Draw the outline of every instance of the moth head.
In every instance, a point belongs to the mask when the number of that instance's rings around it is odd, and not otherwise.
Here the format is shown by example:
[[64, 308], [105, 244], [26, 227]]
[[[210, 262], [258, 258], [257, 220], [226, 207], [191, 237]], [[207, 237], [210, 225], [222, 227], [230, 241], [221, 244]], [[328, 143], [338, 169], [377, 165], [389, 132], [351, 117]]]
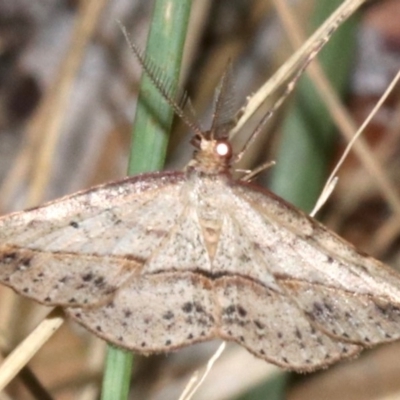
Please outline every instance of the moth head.
[[188, 165], [189, 169], [194, 169], [201, 173], [210, 175], [229, 172], [231, 166], [231, 162], [233, 154], [231, 143], [226, 139], [212, 139], [206, 134], [201, 136], [197, 135], [194, 136], [191, 142], [196, 149], [193, 158]]
[[213, 144], [213, 150], [215, 154], [217, 157], [225, 160], [229, 162], [232, 157], [232, 152], [233, 154], [231, 143], [227, 140], [222, 139], [220, 140], [215, 140]]

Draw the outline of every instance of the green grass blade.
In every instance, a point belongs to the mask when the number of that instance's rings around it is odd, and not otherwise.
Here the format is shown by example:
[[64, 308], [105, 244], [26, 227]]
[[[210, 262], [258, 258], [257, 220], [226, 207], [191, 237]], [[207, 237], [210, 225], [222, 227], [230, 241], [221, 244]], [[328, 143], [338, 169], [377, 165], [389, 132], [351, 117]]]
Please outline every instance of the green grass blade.
[[102, 400], [109, 400], [113, 399], [118, 400], [123, 400], [128, 398], [131, 376], [133, 357], [133, 353], [121, 350], [109, 345], [107, 347], [105, 371], [102, 386]]
[[[141, 86], [133, 131], [131, 152], [128, 173], [132, 174], [161, 169], [164, 162], [168, 140], [168, 134], [173, 118], [173, 112], [171, 108], [155, 88], [147, 76], [143, 75], [141, 82]], [[187, 25], [190, 12], [191, 1], [166, 0], [158, 0], [148, 41], [146, 52], [151, 58], [174, 83], [178, 81]]]
[[[128, 174], [132, 175], [142, 172], [162, 169], [165, 157], [168, 140], [168, 132], [172, 124], [173, 112], [168, 104], [154, 87], [148, 77], [143, 75], [141, 84], [133, 131]], [[157, 0], [155, 6], [146, 49], [146, 54], [158, 65], [162, 67], [166, 77], [170, 77], [173, 82], [178, 82], [183, 49], [191, 6], [191, 1], [171, 0]], [[123, 400], [128, 398], [133, 356], [132, 353], [110, 346], [107, 351], [105, 374], [103, 379], [102, 400]]]

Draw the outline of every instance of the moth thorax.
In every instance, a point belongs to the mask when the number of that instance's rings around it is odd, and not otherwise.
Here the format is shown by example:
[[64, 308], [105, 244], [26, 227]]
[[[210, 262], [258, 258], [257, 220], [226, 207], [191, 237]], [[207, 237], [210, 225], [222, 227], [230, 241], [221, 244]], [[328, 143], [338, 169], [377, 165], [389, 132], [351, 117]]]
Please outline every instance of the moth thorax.
[[218, 216], [214, 216], [214, 218], [203, 218], [199, 217], [199, 222], [200, 226], [203, 236], [204, 243], [210, 260], [213, 260], [216, 253], [221, 233], [222, 225], [223, 221], [220, 215]]

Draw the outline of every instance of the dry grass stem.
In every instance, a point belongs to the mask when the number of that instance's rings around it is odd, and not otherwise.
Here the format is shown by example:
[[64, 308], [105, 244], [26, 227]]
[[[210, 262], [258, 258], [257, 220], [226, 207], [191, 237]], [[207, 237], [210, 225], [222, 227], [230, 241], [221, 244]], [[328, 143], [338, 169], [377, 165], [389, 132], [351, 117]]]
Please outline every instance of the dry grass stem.
[[[61, 64], [58, 76], [42, 102], [30, 124], [27, 134], [28, 139], [2, 186], [2, 204], [7, 205], [17, 185], [28, 172], [32, 173], [32, 179], [27, 202], [27, 206], [34, 206], [40, 202], [49, 179], [54, 152], [61, 130], [65, 115], [65, 110], [68, 104], [77, 73], [84, 57], [86, 47], [90, 41], [107, 0], [89, 0], [81, 3], [81, 9], [78, 16], [71, 39], [71, 45]], [[33, 170], [29, 171], [31, 157], [35, 158]]]
[[[400, 78], [400, 70], [396, 75], [379, 100], [352, 138], [346, 147], [340, 159], [337, 163], [335, 167], [330, 175], [322, 192], [322, 196], [325, 190], [328, 190], [335, 178], [338, 171], [343, 164], [346, 158], [350, 152], [352, 148], [356, 146], [356, 141], [360, 139], [361, 134], [362, 134], [366, 127], [382, 106], [398, 82]], [[394, 188], [390, 190], [392, 190], [396, 197], [396, 206], [400, 205], [398, 197]], [[400, 217], [400, 214], [397, 213], [399, 217]], [[372, 160], [373, 158], [372, 154], [371, 156]], [[384, 175], [384, 176], [386, 180], [386, 175]], [[389, 201], [388, 197], [387, 199], [388, 203]], [[382, 173], [384, 173], [383, 170], [382, 168]], [[395, 210], [397, 210], [397, 206]]]
[[226, 342], [222, 342], [221, 344], [213, 355], [209, 360], [203, 373], [200, 377], [198, 371], [195, 372], [189, 382], [179, 399], [180, 400], [191, 400], [193, 396], [197, 391], [202, 384], [213, 367], [215, 363], [219, 358], [225, 349], [226, 345]]
[[44, 126], [42, 126], [40, 152], [34, 167], [32, 182], [28, 198], [29, 205], [35, 205], [40, 202], [49, 180], [52, 162], [54, 154], [54, 150], [60, 134], [63, 121], [66, 114], [64, 109], [67, 107], [78, 70], [82, 63], [86, 48], [92, 37], [104, 7], [107, 3], [107, 0], [89, 0], [81, 3], [81, 9], [78, 16], [71, 39], [71, 44], [63, 62], [59, 77], [55, 85], [57, 91], [53, 98], [52, 109], [51, 115], [44, 119]]
[[13, 352], [9, 354], [0, 367], [0, 392], [9, 383], [56, 331], [61, 326], [64, 321], [64, 315], [60, 309], [54, 309], [49, 314], [46, 319], [44, 319], [30, 335], [23, 340]]
[[[102, 11], [108, 0], [82, 2], [71, 40], [71, 45], [61, 65], [58, 77], [39, 108], [30, 125], [31, 130], [27, 133], [28, 139], [27, 144], [22, 148], [17, 160], [3, 185], [5, 192], [2, 198], [3, 204], [7, 204], [7, 196], [11, 197], [12, 193], [16, 188], [17, 182], [21, 182], [24, 175], [28, 173], [30, 164], [29, 159], [34, 156], [37, 161], [34, 165], [31, 186], [26, 206], [33, 206], [40, 202], [50, 176], [54, 150], [60, 134], [65, 115], [65, 110], [68, 104], [77, 73], [84, 57], [86, 48], [92, 37]], [[30, 345], [29, 340], [33, 340], [38, 337], [30, 335], [24, 341], [16, 350], [15, 356], [8, 358], [2, 366], [0, 372], [0, 383], [4, 385], [23, 367], [22, 360], [28, 361], [40, 347], [34, 342]], [[51, 335], [58, 327], [58, 320], [49, 315], [50, 320], [44, 320], [37, 329], [45, 340], [36, 342], [44, 344]], [[16, 297], [13, 293], [7, 293], [3, 300], [2, 315], [3, 326], [8, 326], [6, 319], [10, 320]], [[35, 149], [39, 149], [39, 155], [35, 154]], [[30, 347], [31, 353], [25, 350]]]
[[[375, 180], [381, 191], [400, 221], [400, 200], [396, 190], [386, 174], [383, 168], [374, 156], [372, 151], [366, 141], [359, 137], [362, 131], [361, 128], [356, 133], [356, 127], [349, 113], [342, 104], [340, 100], [335, 93], [319, 63], [316, 61], [308, 67], [308, 72], [315, 84], [318, 91], [328, 108], [334, 121], [349, 144], [343, 156], [343, 160], [339, 162], [337, 167], [332, 174], [335, 175], [354, 143], [354, 151], [366, 169]], [[273, 0], [276, 6], [292, 42], [295, 47], [299, 47], [304, 40], [305, 36], [296, 20], [295, 16], [284, 0]], [[385, 100], [390, 92], [394, 88], [396, 78], [389, 87], [386, 95], [382, 96], [381, 104]], [[362, 130], [373, 116], [374, 115], [370, 115], [362, 126]], [[330, 186], [329, 179], [327, 185]], [[357, 143], [354, 142], [359, 139]]]
[[316, 31], [285, 63], [255, 94], [250, 97], [237, 124], [231, 133], [233, 136], [238, 133], [243, 126], [249, 119], [270, 96], [277, 88], [281, 87], [301, 68], [312, 60], [323, 46], [330, 38], [337, 28], [357, 10], [366, 0], [345, 0], [342, 4]]

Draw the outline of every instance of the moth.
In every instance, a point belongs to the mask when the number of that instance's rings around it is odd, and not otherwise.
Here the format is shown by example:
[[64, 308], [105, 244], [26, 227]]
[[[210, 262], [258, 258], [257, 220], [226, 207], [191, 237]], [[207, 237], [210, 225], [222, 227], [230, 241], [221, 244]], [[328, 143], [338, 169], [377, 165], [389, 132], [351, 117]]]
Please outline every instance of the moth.
[[287, 369], [301, 372], [314, 370], [355, 355], [365, 347], [398, 339], [400, 335], [400, 276], [378, 261], [362, 253], [318, 222], [267, 190], [244, 180], [233, 179], [232, 172], [236, 158], [229, 140], [230, 123], [226, 121], [227, 84], [224, 78], [218, 92], [211, 129], [204, 131], [184, 113], [181, 107], [170, 97], [146, 60], [134, 49], [145, 71], [174, 109], [194, 131], [194, 156], [183, 171], [146, 173], [79, 192], [36, 208], [3, 216], [0, 220], [0, 281], [22, 295], [49, 306], [61, 306], [70, 317], [104, 340], [126, 349], [145, 354], [170, 351], [195, 343], [217, 338], [238, 343], [256, 356]]

